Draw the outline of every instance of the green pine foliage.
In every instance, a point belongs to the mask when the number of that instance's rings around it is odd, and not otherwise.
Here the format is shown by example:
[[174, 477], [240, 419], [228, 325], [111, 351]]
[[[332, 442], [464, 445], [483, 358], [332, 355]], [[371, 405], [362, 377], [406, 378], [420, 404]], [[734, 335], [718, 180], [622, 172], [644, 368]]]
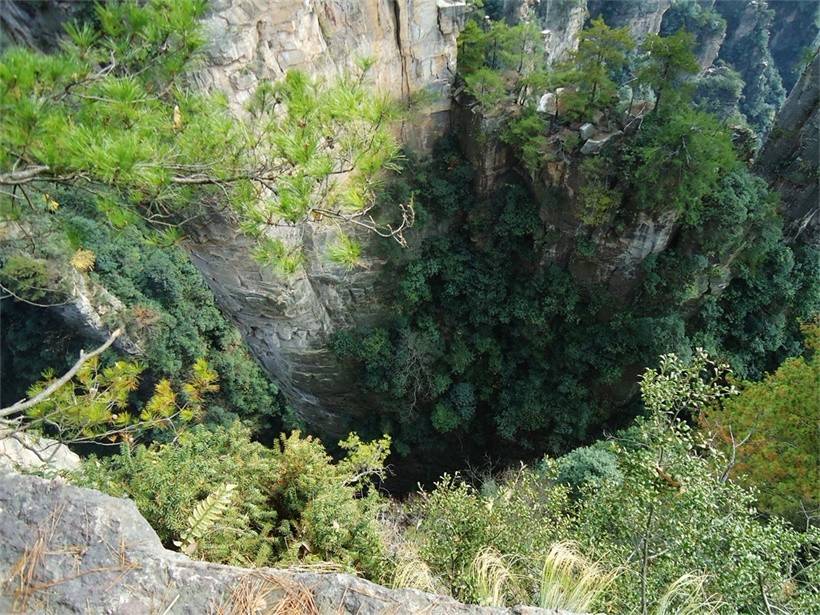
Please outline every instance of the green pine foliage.
[[[279, 390], [249, 354], [237, 329], [221, 314], [208, 287], [181, 247], [167, 243], [139, 219], [112, 225], [110, 216], [99, 212], [83, 191], [54, 191], [52, 199], [61, 204], [54, 212], [17, 215], [18, 224], [49, 241], [38, 242], [33, 250], [25, 235], [5, 241], [0, 248], [0, 282], [20, 291], [22, 297], [47, 305], [66, 300], [65, 275], [61, 265], [80, 249], [91, 252], [95, 258], [93, 268], [83, 274], [119, 299], [126, 308], [110, 326], [123, 326], [127, 335], [141, 346], [140, 362], [144, 365], [143, 386], [135, 394], [145, 399], [153, 384], [163, 378], [180, 379], [198, 358], [205, 358], [218, 375], [221, 389], [211, 397], [205, 417], [208, 422], [229, 424], [238, 416], [255, 424], [257, 428], [278, 431], [287, 412]], [[48, 307], [40, 308], [21, 302], [0, 302], [3, 318], [3, 400], [16, 401], [47, 367], [60, 372], [72, 364], [81, 348], [89, 344]], [[46, 344], [32, 343], [32, 335]], [[111, 200], [112, 209], [119, 202]]]
[[[0, 57], [0, 175], [14, 193], [3, 195], [4, 207], [17, 208], [30, 191], [39, 192], [61, 184], [77, 184], [97, 196], [96, 207], [122, 220], [139, 216], [166, 227], [199, 212], [210, 202], [228, 202], [248, 234], [261, 239], [273, 224], [303, 222], [320, 214], [344, 221], [369, 212], [383, 170], [393, 168], [399, 149], [389, 125], [399, 117], [396, 104], [367, 90], [362, 81], [370, 62], [360, 62], [359, 74], [344, 76], [332, 85], [293, 71], [276, 83], [260, 82], [241, 114], [233, 113], [223, 95], [198, 93], [188, 78], [204, 45], [201, 22], [207, 7], [205, 0], [118, 1], [96, 5], [94, 21], [70, 23], [52, 55], [21, 48], [9, 48]], [[118, 205], [110, 207], [112, 192]]]
[[131, 497], [167, 547], [178, 546], [202, 559], [245, 566], [329, 563], [377, 580], [387, 578], [391, 571], [376, 519], [385, 504], [373, 487], [373, 480], [382, 475], [390, 444], [389, 437], [366, 444], [354, 435], [341, 444], [348, 453], [335, 464], [318, 440], [295, 433], [279, 438], [271, 448], [251, 441], [249, 430], [238, 423], [210, 430], [199, 426], [183, 433], [173, 443], [123, 447], [119, 455], [89, 459], [75, 480], [115, 495]]

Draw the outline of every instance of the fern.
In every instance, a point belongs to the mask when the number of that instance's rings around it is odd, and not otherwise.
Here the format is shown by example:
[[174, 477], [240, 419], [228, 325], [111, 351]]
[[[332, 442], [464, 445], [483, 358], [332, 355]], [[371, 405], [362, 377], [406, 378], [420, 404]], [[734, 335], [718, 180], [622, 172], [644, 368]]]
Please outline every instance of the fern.
[[176, 544], [183, 545], [182, 551], [188, 555], [193, 555], [197, 549], [197, 543], [214, 525], [225, 513], [230, 504], [233, 491], [237, 485], [230, 483], [226, 483], [220, 487], [206, 498], [197, 504], [187, 521], [187, 528], [181, 535], [182, 541]]

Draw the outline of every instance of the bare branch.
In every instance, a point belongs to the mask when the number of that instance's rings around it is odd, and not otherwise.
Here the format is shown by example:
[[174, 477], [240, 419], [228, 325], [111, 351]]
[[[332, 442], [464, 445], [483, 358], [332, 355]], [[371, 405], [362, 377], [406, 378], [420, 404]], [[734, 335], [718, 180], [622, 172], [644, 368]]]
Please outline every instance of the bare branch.
[[94, 350], [88, 353], [81, 351], [78, 361], [61, 377], [53, 382], [42, 391], [30, 399], [19, 401], [11, 406], [0, 409], [0, 417], [8, 416], [27, 409], [43, 401], [74, 377], [84, 363], [88, 360], [100, 354], [109, 348], [113, 343], [122, 333], [122, 329], [117, 328], [103, 344]]

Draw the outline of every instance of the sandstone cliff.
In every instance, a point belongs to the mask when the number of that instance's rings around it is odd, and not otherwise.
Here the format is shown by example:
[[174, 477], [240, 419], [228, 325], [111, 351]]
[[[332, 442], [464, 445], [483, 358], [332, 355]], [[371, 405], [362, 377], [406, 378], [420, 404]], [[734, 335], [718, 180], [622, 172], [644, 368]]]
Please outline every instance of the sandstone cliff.
[[820, 194], [818, 190], [818, 166], [820, 162], [820, 143], [818, 137], [820, 130], [820, 54], [816, 54], [812, 62], [806, 69], [777, 116], [771, 132], [757, 159], [755, 166], [756, 171], [767, 179], [780, 196], [780, 208], [785, 220], [787, 237], [820, 248]]
[[304, 571], [261, 568], [251, 570], [197, 561], [164, 549], [158, 537], [130, 500], [113, 498], [96, 491], [69, 486], [64, 483], [11, 473], [0, 477], [0, 612], [61, 615], [101, 613], [136, 615], [272, 614], [279, 613], [375, 615], [379, 613], [411, 614], [558, 615], [562, 613], [527, 607], [509, 609], [468, 606], [444, 597], [413, 590], [392, 590], [346, 574], [320, 574]]
[[[210, 65], [198, 76], [204, 86], [225, 91], [235, 106], [243, 102], [258, 80], [278, 78], [291, 68], [330, 78], [354, 67], [357, 57], [372, 57], [376, 62], [367, 77], [375, 88], [401, 98], [424, 91], [429, 102], [402, 130], [402, 140], [412, 148], [425, 150], [446, 130], [449, 122], [450, 88], [455, 74], [458, 31], [466, 15], [466, 3], [446, 0], [308, 1], [255, 0], [251, 2], [219, 0], [208, 22]], [[336, 226], [312, 223], [276, 229], [271, 234], [305, 253], [305, 265], [293, 276], [285, 277], [257, 264], [250, 256], [251, 243], [242, 237], [230, 220], [216, 214], [208, 223], [189, 229], [192, 259], [210, 285], [222, 309], [237, 323], [253, 353], [277, 380], [296, 411], [310, 427], [331, 440], [343, 438], [356, 418], [367, 411], [367, 402], [352, 384], [353, 378], [327, 346], [334, 331], [379, 316], [378, 274], [383, 263], [367, 248], [361, 267], [349, 271], [328, 261], [325, 253], [338, 234]], [[361, 240], [367, 244], [371, 238], [361, 233]]]

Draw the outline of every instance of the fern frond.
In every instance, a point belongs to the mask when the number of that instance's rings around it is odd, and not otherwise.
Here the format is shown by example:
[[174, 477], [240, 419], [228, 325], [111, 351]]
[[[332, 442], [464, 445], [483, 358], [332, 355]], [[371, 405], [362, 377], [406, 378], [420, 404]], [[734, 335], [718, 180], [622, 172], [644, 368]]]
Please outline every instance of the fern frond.
[[237, 485], [230, 483], [226, 483], [220, 487], [206, 498], [197, 504], [187, 521], [187, 528], [181, 535], [184, 553], [191, 555], [197, 551], [197, 541], [203, 537], [225, 513], [230, 505], [233, 491]]

